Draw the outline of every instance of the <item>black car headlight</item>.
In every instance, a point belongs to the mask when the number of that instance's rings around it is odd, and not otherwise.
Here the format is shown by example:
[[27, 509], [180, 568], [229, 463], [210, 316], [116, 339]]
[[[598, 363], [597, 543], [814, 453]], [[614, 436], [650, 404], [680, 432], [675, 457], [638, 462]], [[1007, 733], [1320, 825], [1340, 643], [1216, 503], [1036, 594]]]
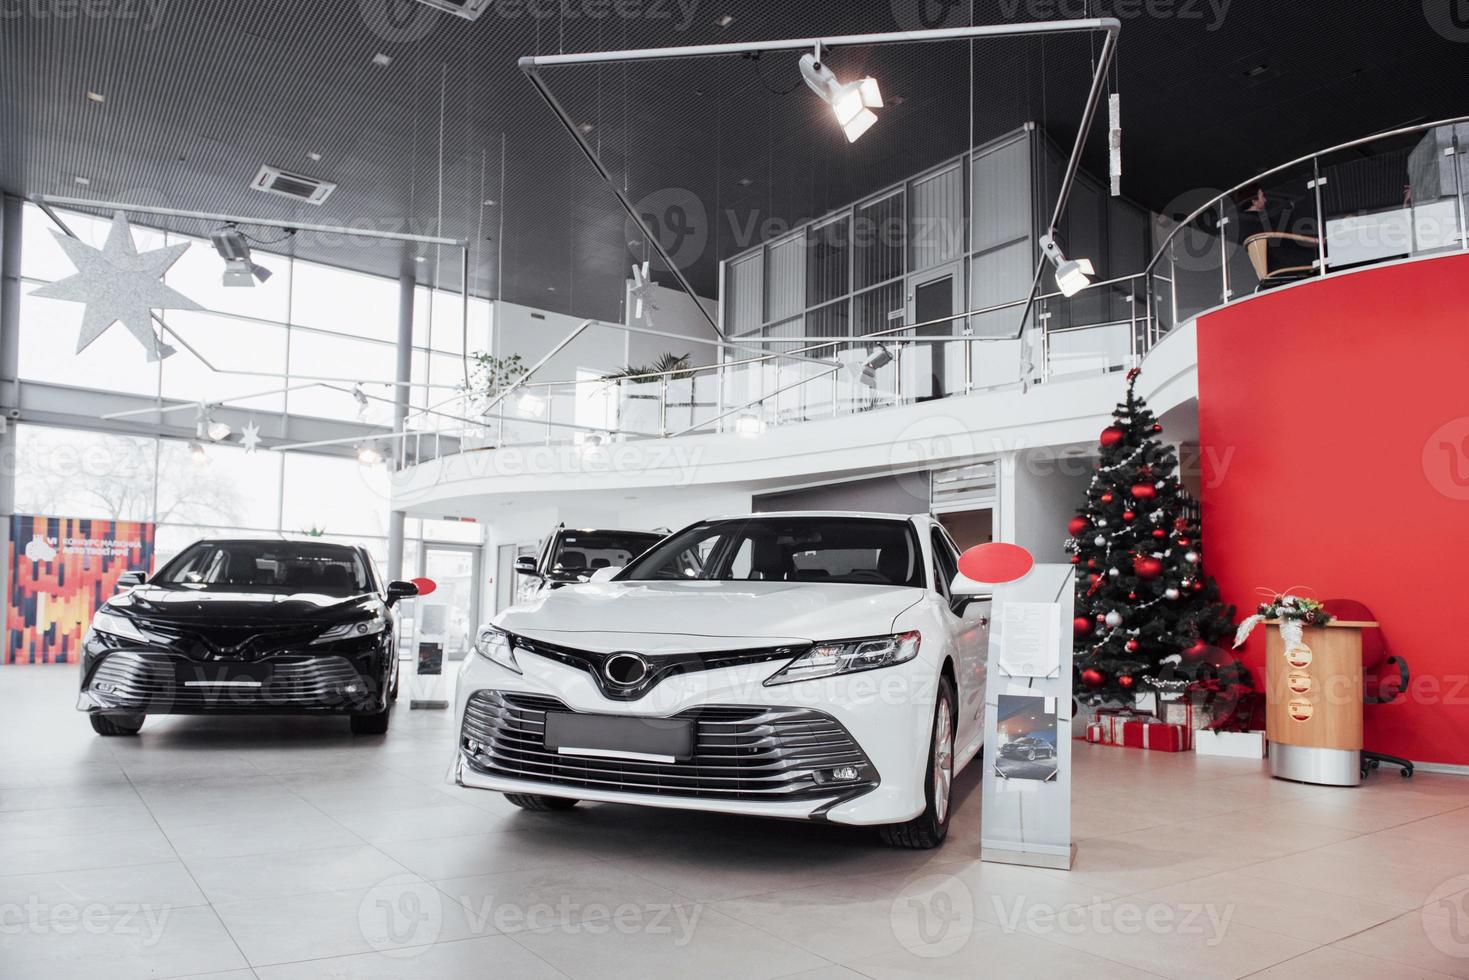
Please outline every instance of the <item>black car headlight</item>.
[[477, 653], [494, 663], [518, 674], [523, 673], [514, 654], [512, 639], [508, 633], [495, 627], [481, 627], [474, 646]]
[[913, 660], [919, 651], [921, 636], [917, 630], [894, 635], [818, 643], [764, 681], [765, 687], [827, 677], [891, 666]]
[[386, 609], [379, 603], [371, 609], [369, 617], [336, 624], [328, 628], [312, 641], [312, 645], [317, 645], [381, 634], [388, 628]]
[[104, 607], [96, 611], [91, 624], [92, 630], [117, 638], [144, 643], [149, 642], [149, 637], [145, 635], [134, 621]]

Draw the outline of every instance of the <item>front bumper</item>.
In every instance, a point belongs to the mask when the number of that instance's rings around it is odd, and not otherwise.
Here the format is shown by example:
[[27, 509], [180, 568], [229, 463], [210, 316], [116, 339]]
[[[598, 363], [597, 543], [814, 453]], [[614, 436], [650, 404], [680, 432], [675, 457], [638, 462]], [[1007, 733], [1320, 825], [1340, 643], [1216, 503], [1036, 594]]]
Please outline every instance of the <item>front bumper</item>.
[[356, 654], [283, 654], [250, 661], [200, 661], [163, 651], [140, 649], [97, 650], [84, 657], [82, 682], [77, 704], [78, 710], [119, 714], [216, 714], [372, 713], [386, 708], [388, 655], [377, 650]]
[[[449, 779], [459, 785], [508, 793], [538, 794], [608, 802], [867, 825], [904, 822], [922, 812], [937, 668], [923, 660], [824, 682], [766, 687], [761, 683], [781, 666], [776, 663], [749, 664], [673, 676], [633, 702], [605, 698], [586, 672], [546, 658], [518, 653], [521, 675], [474, 655], [464, 660], [457, 688], [457, 754]], [[546, 709], [660, 719], [693, 718], [698, 726], [695, 758], [673, 765], [588, 758], [546, 752], [540, 738]], [[857, 779], [824, 782], [832, 768], [855, 766]]]

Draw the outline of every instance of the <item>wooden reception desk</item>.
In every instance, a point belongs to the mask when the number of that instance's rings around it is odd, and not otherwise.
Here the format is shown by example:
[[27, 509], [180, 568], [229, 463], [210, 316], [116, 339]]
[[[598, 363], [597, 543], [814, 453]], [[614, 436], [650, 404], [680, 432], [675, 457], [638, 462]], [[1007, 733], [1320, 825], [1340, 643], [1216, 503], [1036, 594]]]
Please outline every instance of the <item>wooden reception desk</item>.
[[1304, 627], [1301, 645], [1287, 650], [1276, 620], [1267, 624], [1267, 731], [1272, 775], [1280, 778], [1326, 785], [1356, 786], [1360, 781], [1363, 691], [1361, 629], [1378, 626], [1376, 622], [1333, 620], [1323, 627]]

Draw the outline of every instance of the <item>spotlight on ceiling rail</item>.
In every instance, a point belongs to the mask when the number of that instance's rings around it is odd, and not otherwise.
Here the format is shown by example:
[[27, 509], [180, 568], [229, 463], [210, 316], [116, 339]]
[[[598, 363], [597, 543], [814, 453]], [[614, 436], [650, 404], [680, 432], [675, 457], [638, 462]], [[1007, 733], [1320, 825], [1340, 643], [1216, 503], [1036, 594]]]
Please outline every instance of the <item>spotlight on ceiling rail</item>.
[[215, 419], [214, 412], [217, 406], [209, 403], [200, 403], [196, 410], [196, 439], [200, 442], [207, 440], [213, 442], [219, 442], [227, 438], [231, 433], [231, 428], [228, 424]]
[[383, 462], [383, 455], [377, 446], [371, 443], [360, 443], [356, 448], [356, 458], [360, 465], [367, 466], [376, 466]]
[[271, 277], [271, 271], [253, 263], [250, 246], [246, 237], [236, 225], [228, 225], [211, 232], [210, 237], [216, 251], [225, 262], [225, 270], [222, 277], [222, 284], [227, 287], [253, 287], [256, 281], [263, 283]]
[[801, 56], [800, 70], [807, 85], [831, 107], [849, 142], [856, 142], [878, 119], [873, 110], [884, 106], [878, 82], [870, 76], [844, 84], [839, 82], [832, 71], [822, 62], [822, 51], [819, 45], [814, 52]]
[[1054, 267], [1057, 285], [1064, 296], [1071, 297], [1091, 284], [1091, 278], [1095, 273], [1091, 261], [1086, 258], [1068, 260], [1052, 235], [1043, 235], [1039, 241], [1044, 254]]
[[190, 441], [188, 445], [191, 461], [196, 466], [202, 466], [206, 465], [211, 461], [209, 456], [203, 445], [196, 441]]

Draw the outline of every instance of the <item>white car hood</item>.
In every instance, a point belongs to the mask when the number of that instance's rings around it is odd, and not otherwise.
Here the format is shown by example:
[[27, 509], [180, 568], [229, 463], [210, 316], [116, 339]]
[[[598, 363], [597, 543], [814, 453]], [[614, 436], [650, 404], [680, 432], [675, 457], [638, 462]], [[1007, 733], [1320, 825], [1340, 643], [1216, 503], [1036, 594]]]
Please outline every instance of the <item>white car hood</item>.
[[506, 610], [494, 621], [499, 628], [534, 639], [591, 649], [628, 647], [634, 636], [648, 638], [648, 642], [694, 650], [730, 648], [730, 640], [786, 643], [848, 638], [889, 634], [898, 615], [921, 600], [925, 592], [917, 588], [872, 585], [768, 582], [652, 581], [599, 583], [562, 588]]

